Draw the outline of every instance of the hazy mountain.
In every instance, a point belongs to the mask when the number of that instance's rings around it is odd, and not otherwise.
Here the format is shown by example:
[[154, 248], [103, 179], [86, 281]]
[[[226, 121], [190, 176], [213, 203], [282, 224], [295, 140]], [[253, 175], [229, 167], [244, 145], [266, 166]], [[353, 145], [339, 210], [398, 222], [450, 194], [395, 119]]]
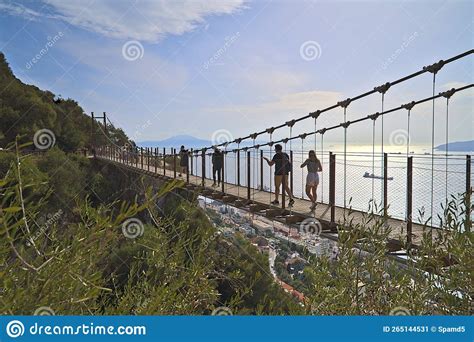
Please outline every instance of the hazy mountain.
[[[198, 138], [188, 135], [178, 135], [162, 140], [150, 140], [138, 142], [137, 145], [141, 147], [157, 147], [161, 148], [163, 147], [167, 148], [171, 147], [178, 148], [183, 145], [187, 148], [199, 148], [212, 146], [213, 144], [210, 140], [206, 140]], [[241, 147], [244, 146], [249, 146], [253, 145], [253, 141], [249, 139], [241, 143]], [[230, 148], [236, 148], [236, 144], [232, 144]], [[256, 141], [256, 145], [262, 142]]]
[[[463, 141], [448, 143], [448, 150], [450, 151], [467, 152], [474, 151], [474, 140], [469, 140], [471, 141]], [[441, 151], [446, 149], [446, 144], [443, 144], [435, 147], [436, 150], [441, 150]]]
[[208, 146], [212, 145], [211, 141], [197, 138], [189, 135], [178, 135], [162, 140], [151, 140], [138, 142], [137, 145], [143, 147], [164, 147], [168, 148], [170, 147], [179, 148], [182, 144], [187, 148], [196, 148]]

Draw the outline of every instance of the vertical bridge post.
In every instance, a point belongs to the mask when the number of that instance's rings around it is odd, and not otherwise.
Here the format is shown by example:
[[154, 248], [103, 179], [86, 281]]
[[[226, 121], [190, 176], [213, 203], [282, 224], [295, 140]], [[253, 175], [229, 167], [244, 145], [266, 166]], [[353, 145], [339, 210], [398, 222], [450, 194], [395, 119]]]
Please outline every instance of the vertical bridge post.
[[176, 180], [177, 166], [177, 159], [176, 150], [177, 149], [173, 148], [173, 176]]
[[143, 169], [143, 149], [144, 148], [140, 147], [140, 157], [141, 165], [141, 169]]
[[466, 155], [466, 192], [465, 197], [466, 195], [465, 202], [466, 208], [465, 231], [466, 231], [470, 232], [472, 223], [471, 220], [471, 197], [472, 193], [471, 176], [471, 157], [470, 155]]
[[225, 173], [224, 169], [226, 166], [226, 152], [228, 151], [224, 151], [223, 153], [222, 151], [222, 160], [221, 177], [221, 181], [222, 193], [225, 193], [225, 181], [224, 177]]
[[409, 248], [412, 242], [412, 184], [413, 158], [411, 155], [407, 160], [407, 200], [406, 218], [407, 228], [407, 243]]
[[250, 161], [251, 156], [251, 152], [249, 151], [247, 151], [247, 199], [250, 200], [251, 196], [251, 190], [250, 186], [251, 182], [250, 176], [251, 178], [251, 159]]
[[264, 190], [263, 171], [263, 150], [260, 150], [260, 190], [262, 191]]
[[[290, 172], [290, 188], [293, 194], [293, 184], [294, 180], [293, 173], [293, 168]], [[294, 151], [290, 150], [290, 163], [293, 167], [293, 152]]]
[[385, 221], [387, 219], [388, 211], [388, 191], [387, 193], [388, 187], [388, 154], [384, 152], [383, 157], [383, 212]]
[[163, 147], [163, 175], [166, 176], [166, 149], [167, 148]]
[[191, 148], [190, 153], [190, 171], [191, 175], [194, 175], [194, 171], [193, 158], [194, 153], [193, 148]]
[[207, 150], [203, 149], [202, 148], [201, 157], [202, 161], [201, 170], [202, 175], [201, 176], [202, 180], [201, 183], [204, 188], [205, 182], [205, 151]]
[[330, 221], [331, 225], [335, 225], [335, 182], [336, 155], [335, 155], [331, 152], [330, 151], [329, 160], [329, 195], [330, 215]]
[[[190, 184], [189, 183], [189, 170], [190, 160], [189, 162], [190, 156], [189, 152], [188, 150], [185, 154], [185, 158], [187, 158], [186, 163], [186, 183]], [[191, 155], [191, 159], [192, 161], [192, 157]]]
[[237, 173], [237, 186], [240, 186], [240, 151], [241, 150], [237, 149], [237, 171], [236, 169]]

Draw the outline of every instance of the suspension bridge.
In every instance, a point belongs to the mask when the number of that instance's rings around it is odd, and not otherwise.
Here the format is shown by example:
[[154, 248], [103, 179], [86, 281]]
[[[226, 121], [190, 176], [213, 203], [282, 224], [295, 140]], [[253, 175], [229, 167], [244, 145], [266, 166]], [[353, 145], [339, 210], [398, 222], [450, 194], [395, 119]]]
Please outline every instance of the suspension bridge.
[[[371, 90], [302, 116], [233, 140], [180, 153], [173, 148], [146, 148], [128, 145], [120, 146], [109, 138], [110, 144], [94, 147], [95, 157], [141, 173], [165, 179], [183, 179], [188, 190], [232, 206], [296, 227], [312, 218], [322, 223], [324, 236], [337, 240], [337, 225], [343, 226], [349, 219], [354, 223], [364, 223], [369, 213], [380, 217], [390, 229], [389, 250], [396, 255], [404, 255], [400, 236], [415, 249], [424, 231], [444, 228], [443, 208], [452, 196], [464, 196], [464, 201], [461, 209], [464, 231], [471, 231], [472, 158], [470, 154], [462, 155], [449, 151], [449, 107], [457, 95], [472, 88], [472, 83], [436, 93], [436, 77], [445, 66], [465, 58], [470, 58], [474, 50], [470, 50], [456, 56], [434, 63], [401, 78], [375, 87]], [[265, 161], [265, 157], [270, 159], [274, 153], [271, 148], [277, 144], [283, 145], [283, 151], [288, 154], [292, 169], [288, 176], [288, 183], [293, 192], [294, 204], [287, 206], [288, 196], [281, 190], [281, 205], [272, 205], [275, 189], [272, 169]], [[384, 107], [386, 98], [393, 87], [425, 74], [432, 74], [431, 96], [419, 99], [388, 109]], [[423, 104], [431, 104], [431, 121], [427, 126], [431, 132], [431, 152], [422, 154], [411, 152], [411, 124], [414, 108]], [[305, 169], [299, 167], [310, 149], [315, 150], [321, 162], [322, 168], [318, 190], [318, 204], [314, 211], [309, 210], [311, 203], [304, 191]], [[397, 115], [406, 125], [405, 153], [391, 153], [384, 145], [384, 117]], [[353, 151], [348, 140], [348, 132], [357, 128], [363, 121], [371, 124], [372, 151]], [[362, 114], [355, 120], [347, 121], [347, 112], [352, 103], [377, 93], [381, 97], [380, 112]], [[214, 184], [211, 158], [215, 147], [222, 149], [223, 160], [221, 172], [222, 181], [218, 188]], [[332, 151], [324, 147], [324, 138], [330, 131], [341, 131], [343, 135], [342, 150]], [[338, 110], [342, 110], [343, 121], [339, 124], [325, 127], [318, 126], [318, 121], [326, 112]], [[435, 126], [440, 120], [439, 116], [445, 120], [444, 152], [435, 153]], [[103, 123], [96, 123], [97, 117], [92, 116], [92, 123], [107, 135], [107, 120], [104, 112]], [[376, 151], [376, 124], [381, 121], [381, 151]], [[300, 134], [293, 134], [294, 126], [301, 124], [312, 129]], [[274, 139], [275, 132], [288, 128], [288, 135], [280, 139]], [[435, 109], [435, 101], [445, 103], [443, 113]], [[182, 175], [180, 164], [182, 158], [189, 159]], [[309, 139], [314, 139], [314, 147], [309, 144]]]

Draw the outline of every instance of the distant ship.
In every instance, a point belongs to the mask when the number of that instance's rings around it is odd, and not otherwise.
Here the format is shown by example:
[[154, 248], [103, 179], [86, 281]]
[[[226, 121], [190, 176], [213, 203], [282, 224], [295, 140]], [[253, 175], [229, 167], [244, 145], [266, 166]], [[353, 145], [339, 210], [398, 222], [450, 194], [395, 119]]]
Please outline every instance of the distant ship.
[[[385, 177], [381, 176], [377, 176], [373, 174], [368, 173], [370, 172], [365, 172], [363, 176], [365, 178], [384, 179], [383, 178]], [[387, 177], [387, 180], [393, 180], [393, 177]]]

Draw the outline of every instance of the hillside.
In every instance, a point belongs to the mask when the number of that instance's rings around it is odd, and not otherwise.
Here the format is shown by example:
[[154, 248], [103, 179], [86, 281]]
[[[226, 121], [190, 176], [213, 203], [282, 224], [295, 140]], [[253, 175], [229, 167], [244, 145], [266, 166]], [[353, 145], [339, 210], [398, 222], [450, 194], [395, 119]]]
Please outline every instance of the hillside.
[[[96, 124], [92, 133], [91, 126], [91, 119], [83, 110], [77, 102], [72, 99], [61, 99], [51, 92], [46, 90], [42, 90], [35, 86], [25, 84], [15, 77], [7, 62], [4, 54], [0, 52], [0, 147], [4, 147], [19, 135], [21, 142], [32, 141], [35, 133], [41, 129], [48, 129], [53, 132], [57, 146], [64, 151], [70, 152], [85, 147], [89, 149], [94, 141], [96, 145], [107, 143], [107, 138], [100, 131], [101, 125]], [[121, 129], [108, 125], [109, 137], [108, 142], [123, 146], [128, 139]]]

